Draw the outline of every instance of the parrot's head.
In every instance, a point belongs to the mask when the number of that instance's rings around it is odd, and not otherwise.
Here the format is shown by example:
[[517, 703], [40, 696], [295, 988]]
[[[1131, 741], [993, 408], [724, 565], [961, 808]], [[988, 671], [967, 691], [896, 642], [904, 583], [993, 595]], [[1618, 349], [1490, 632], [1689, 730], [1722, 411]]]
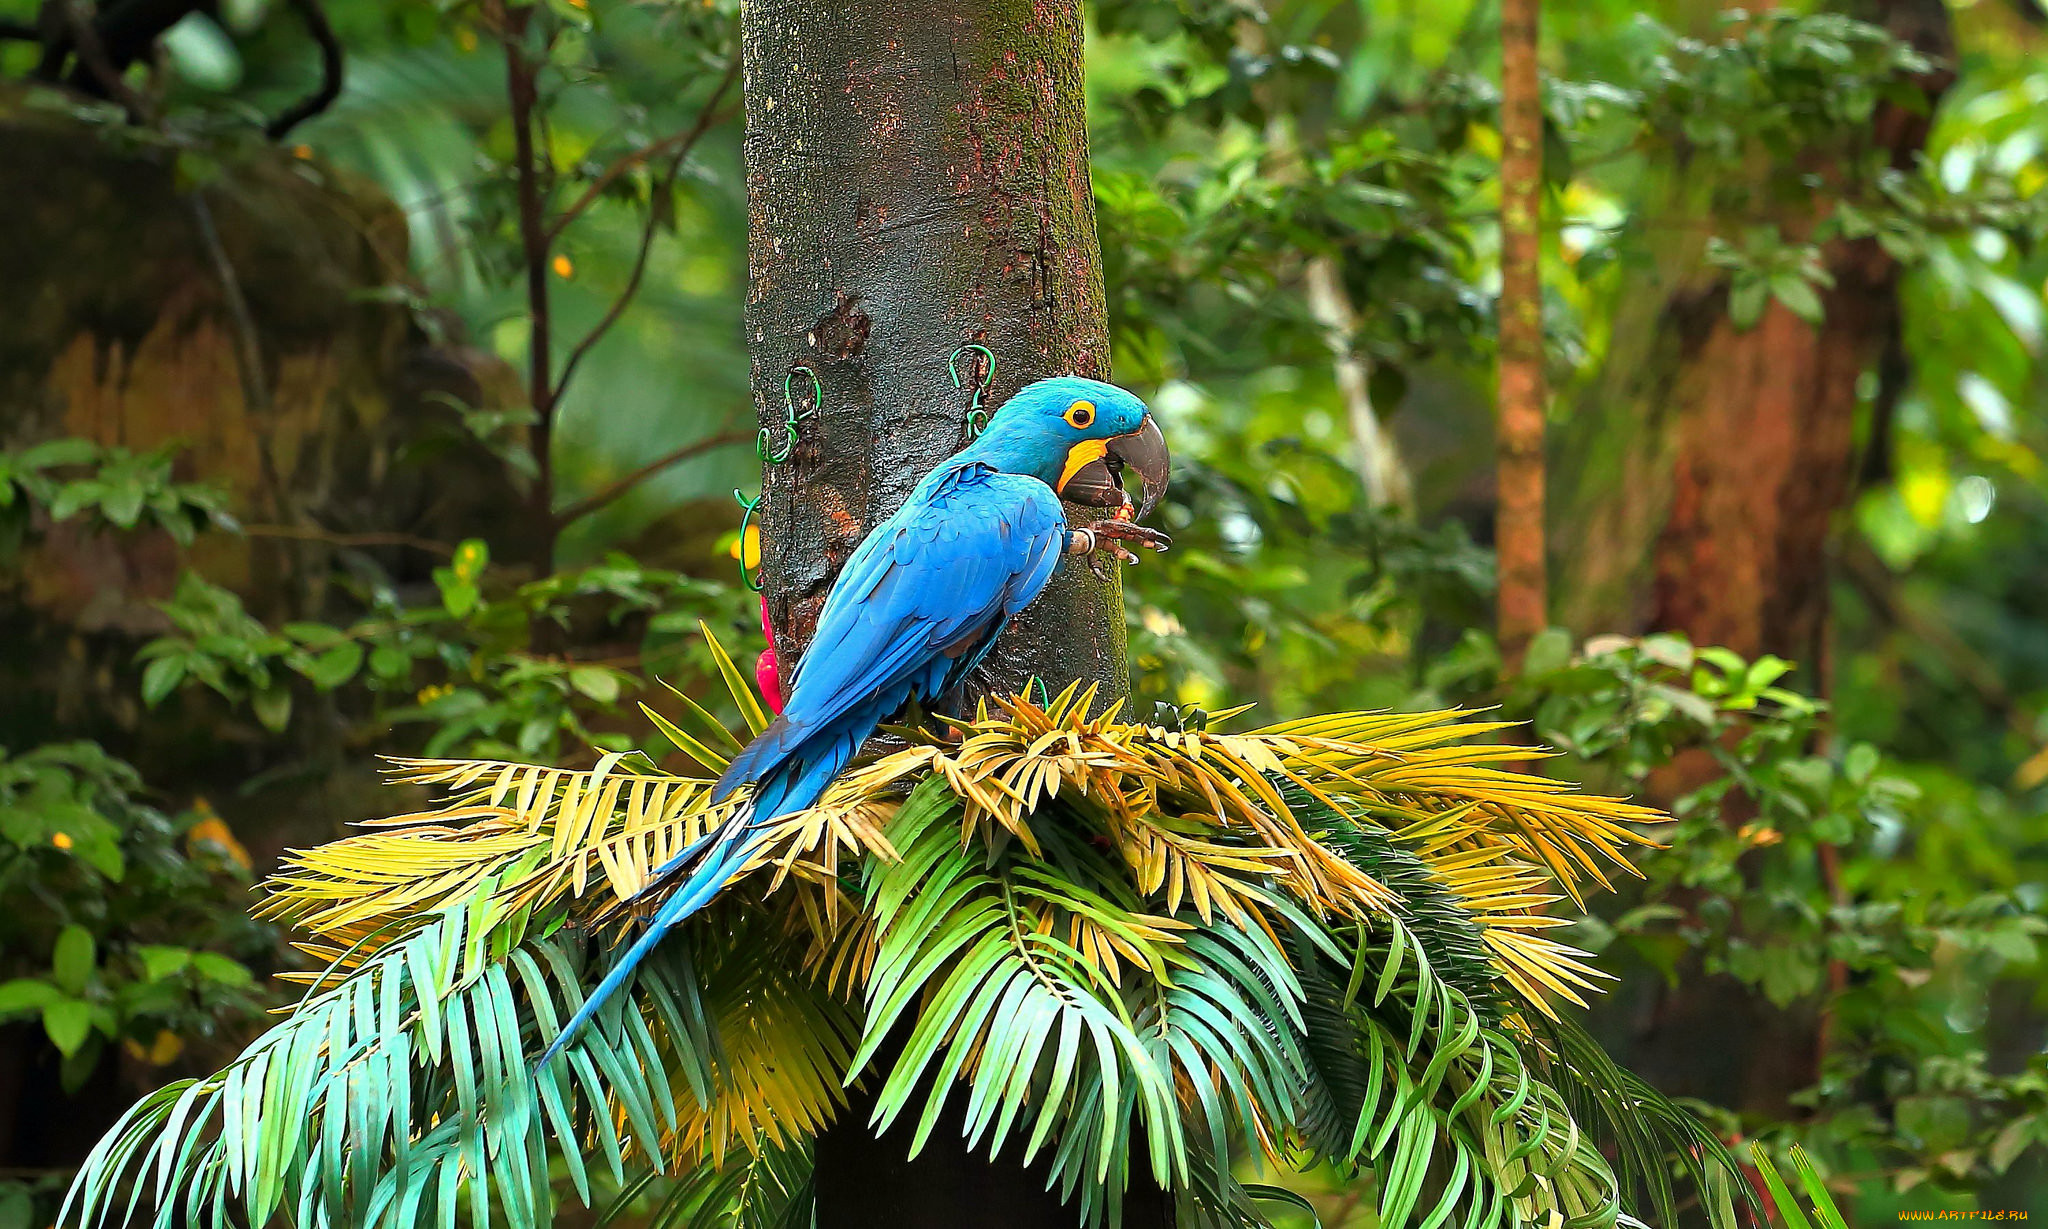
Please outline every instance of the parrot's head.
[[1155, 506], [1167, 485], [1171, 460], [1159, 428], [1142, 399], [1114, 385], [1082, 377], [1066, 376], [1032, 382], [1004, 403], [972, 450], [1005, 471], [1038, 476], [1065, 499], [1094, 507], [1120, 509], [1131, 504], [1121, 482], [1126, 466], [1140, 477], [1142, 495], [1133, 515], [1142, 517]]

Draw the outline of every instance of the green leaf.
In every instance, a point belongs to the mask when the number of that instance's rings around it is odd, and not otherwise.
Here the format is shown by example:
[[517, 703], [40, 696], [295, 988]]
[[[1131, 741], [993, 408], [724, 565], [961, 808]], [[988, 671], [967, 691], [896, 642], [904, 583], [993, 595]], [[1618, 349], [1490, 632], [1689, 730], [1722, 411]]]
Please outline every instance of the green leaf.
[[579, 693], [600, 704], [610, 704], [618, 698], [621, 689], [618, 675], [609, 669], [595, 666], [579, 666], [571, 669], [569, 679], [572, 687]]
[[465, 617], [477, 608], [480, 598], [480, 591], [475, 584], [453, 579], [444, 579], [438, 568], [435, 576], [441, 590], [444, 609], [452, 616], [459, 618]]
[[386, 644], [379, 646], [370, 653], [369, 662], [372, 672], [380, 679], [387, 681], [403, 680], [411, 674], [412, 657], [400, 646]]
[[753, 735], [757, 735], [768, 726], [768, 717], [757, 699], [752, 686], [745, 680], [722, 645], [711, 632], [708, 625], [700, 620], [699, 627], [730, 693]]
[[1843, 771], [1847, 779], [1853, 784], [1861, 786], [1870, 780], [1881, 761], [1881, 755], [1877, 748], [1867, 743], [1858, 742], [1851, 747], [1844, 757]]
[[1820, 324], [1824, 317], [1824, 308], [1812, 283], [1795, 274], [1782, 274], [1771, 278], [1769, 282], [1770, 291], [1786, 308], [1810, 324]]
[[460, 580], [474, 584], [481, 576], [489, 561], [489, 546], [481, 539], [470, 538], [458, 544], [451, 561], [452, 572]]
[[147, 945], [138, 949], [137, 954], [142, 963], [145, 979], [152, 982], [163, 980], [180, 972], [191, 964], [193, 954], [188, 948], [157, 945]]
[[144, 672], [142, 684], [142, 695], [146, 706], [153, 708], [178, 687], [186, 672], [186, 662], [183, 656], [162, 656], [151, 662]]
[[352, 678], [365, 661], [366, 651], [359, 642], [347, 641], [321, 652], [300, 668], [300, 672], [322, 690], [331, 690]]
[[252, 696], [252, 708], [257, 718], [264, 728], [274, 733], [282, 732], [288, 726], [293, 701], [290, 689], [281, 683], [275, 683]]
[[1729, 294], [1729, 317], [1737, 328], [1745, 330], [1754, 326], [1760, 319], [1764, 309], [1768, 302], [1770, 286], [1763, 278], [1743, 273], [1735, 278]]
[[62, 997], [56, 987], [46, 981], [30, 978], [18, 978], [0, 984], [0, 1017], [40, 1009]]
[[84, 1041], [91, 1027], [92, 1011], [90, 1004], [78, 999], [61, 999], [44, 1006], [42, 1020], [46, 1034], [62, 1055], [70, 1057]]
[[333, 644], [343, 639], [345, 633], [340, 629], [329, 624], [306, 622], [293, 622], [282, 625], [280, 630], [287, 636], [312, 648]]
[[1525, 673], [1531, 675], [1547, 674], [1562, 669], [1570, 663], [1573, 636], [1565, 628], [1551, 627], [1545, 629], [1532, 638], [1526, 651], [1523, 667]]
[[705, 767], [715, 772], [722, 772], [730, 761], [730, 756], [713, 750], [644, 703], [638, 706], [661, 735], [666, 738], [678, 749], [689, 755]]
[[1792, 663], [1771, 654], [1765, 654], [1750, 664], [1744, 678], [1745, 689], [1759, 691], [1775, 682], [1793, 669]]
[[92, 933], [76, 923], [64, 926], [55, 943], [52, 964], [54, 982], [66, 992], [75, 995], [83, 991], [95, 967], [96, 946]]
[[1789, 1149], [1795, 1171], [1812, 1202], [1814, 1212], [1826, 1229], [1847, 1229], [1845, 1221], [1806, 1150], [1796, 1144]]
[[1659, 633], [1642, 638], [1638, 643], [1639, 650], [1651, 660], [1681, 671], [1689, 671], [1694, 664], [1695, 656], [1693, 646], [1682, 636], [1669, 633]]
[[1750, 1147], [1756, 1168], [1770, 1195], [1785, 1229], [1813, 1229], [1812, 1224], [1799, 1207], [1771, 1158], [1760, 1141], [1754, 1141]]
[[253, 984], [254, 978], [250, 971], [237, 961], [216, 953], [201, 951], [192, 953], [191, 962], [193, 969], [199, 976], [216, 983], [237, 987], [245, 987]]
[[101, 445], [92, 440], [80, 438], [62, 438], [37, 444], [19, 453], [19, 467], [25, 471], [65, 466], [91, 464], [102, 455]]
[[2014, 1119], [2003, 1128], [1994, 1139], [1987, 1153], [1987, 1161], [1995, 1172], [2003, 1174], [2018, 1156], [2034, 1141], [2041, 1120], [2035, 1116], [2028, 1115]]

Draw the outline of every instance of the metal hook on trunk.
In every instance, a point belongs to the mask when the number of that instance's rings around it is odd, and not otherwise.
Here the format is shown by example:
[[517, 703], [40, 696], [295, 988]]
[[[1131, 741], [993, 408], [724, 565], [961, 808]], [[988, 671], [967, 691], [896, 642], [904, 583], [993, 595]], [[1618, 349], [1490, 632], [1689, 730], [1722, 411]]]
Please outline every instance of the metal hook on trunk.
[[[783, 388], [786, 416], [782, 427], [784, 434], [780, 441], [772, 441], [772, 428], [762, 427], [757, 437], [757, 454], [764, 464], [783, 464], [791, 458], [799, 442], [798, 427], [802, 421], [816, 416], [822, 408], [823, 396], [822, 382], [815, 369], [806, 364], [794, 364], [786, 373]], [[793, 384], [798, 371], [807, 374], [813, 386], [813, 398], [808, 409], [798, 412]]]
[[995, 355], [986, 345], [970, 344], [955, 350], [949, 360], [949, 374], [956, 389], [964, 388], [964, 384], [958, 369], [958, 362], [962, 355], [972, 352], [978, 354], [977, 374], [966, 417], [966, 424], [970, 440], [978, 436], [988, 425], [989, 411], [983, 408], [983, 398], [992, 386], [996, 363]]

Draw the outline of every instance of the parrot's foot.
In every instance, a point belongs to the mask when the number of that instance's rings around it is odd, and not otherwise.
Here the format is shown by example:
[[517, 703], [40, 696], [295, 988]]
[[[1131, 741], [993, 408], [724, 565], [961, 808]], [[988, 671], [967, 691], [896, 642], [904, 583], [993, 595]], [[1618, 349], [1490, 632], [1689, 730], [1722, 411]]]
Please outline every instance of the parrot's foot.
[[1109, 580], [1109, 557], [1128, 563], [1138, 563], [1138, 557], [1125, 543], [1133, 543], [1156, 552], [1164, 552], [1171, 544], [1171, 537], [1162, 531], [1123, 518], [1096, 522], [1071, 532], [1068, 553], [1088, 556], [1090, 568], [1098, 578], [1105, 581]]

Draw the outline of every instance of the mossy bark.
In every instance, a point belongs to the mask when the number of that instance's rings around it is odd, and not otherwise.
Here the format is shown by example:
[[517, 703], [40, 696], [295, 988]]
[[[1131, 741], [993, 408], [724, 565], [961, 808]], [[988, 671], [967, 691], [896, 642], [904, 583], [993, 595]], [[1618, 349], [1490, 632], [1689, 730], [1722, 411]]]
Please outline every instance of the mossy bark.
[[[1771, 652], [1802, 661], [1823, 682], [1830, 543], [1856, 479], [1858, 418], [1871, 408], [1859, 385], [1868, 371], [1884, 376], [1898, 344], [1898, 264], [1872, 240], [1828, 243], [1823, 253], [1835, 286], [1821, 293], [1826, 320], [1816, 327], [1773, 301], [1753, 328], [1739, 328], [1728, 318], [1728, 275], [1703, 258], [1706, 241], [1736, 202], [1743, 213], [1771, 216], [1792, 239], [1816, 225], [1813, 190], [1752, 166], [1717, 166], [1696, 158], [1670, 170], [1643, 210], [1654, 229], [1653, 251], [1626, 278], [1602, 375], [1564, 426], [1551, 468], [1559, 488], [1551, 533], [1560, 620], [1580, 632], [1673, 630], [1750, 655]], [[1871, 0], [1840, 6], [1849, 14], [1884, 26], [1941, 63], [1954, 52], [1949, 17], [1940, 0]], [[1898, 169], [1911, 169], [1924, 148], [1932, 109], [1950, 78], [1942, 69], [1925, 80], [1926, 110], [1882, 105], [1866, 136], [1870, 148]], [[1899, 388], [1881, 378], [1875, 412], [1881, 421]]]
[[[822, 408], [800, 427], [798, 448], [788, 463], [766, 467], [763, 522], [770, 613], [788, 653], [807, 643], [834, 575], [867, 530], [901, 504], [918, 479], [964, 444], [968, 394], [952, 387], [948, 360], [964, 346], [985, 345], [996, 356], [991, 405], [1035, 379], [1062, 374], [1108, 377], [1106, 313], [1088, 172], [1078, 5], [1057, 0], [854, 6], [811, 0], [767, 0], [744, 7], [746, 147], [750, 216], [750, 285], [745, 315], [756, 405], [765, 426], [784, 421], [784, 379], [794, 365], [814, 368], [824, 388]], [[1003, 639], [987, 666], [990, 687], [1016, 688], [1034, 673], [1051, 683], [1084, 678], [1121, 693], [1126, 674], [1120, 587], [1068, 566]], [[970, 383], [980, 356], [961, 353], [958, 370]], [[808, 376], [793, 381], [800, 409], [812, 400]]]
[[[751, 260], [745, 317], [754, 399], [763, 424], [780, 439], [786, 379], [796, 367], [815, 371], [824, 394], [788, 462], [765, 467], [762, 513], [767, 597], [786, 673], [809, 639], [835, 574], [867, 531], [901, 504], [919, 478], [965, 443], [969, 391], [954, 389], [948, 361], [967, 346], [986, 346], [996, 358], [990, 405], [1043, 376], [1109, 376], [1106, 312], [1088, 171], [1079, 4], [1073, 0], [947, 0], [921, 5], [844, 4], [822, 0], [758, 0], [742, 7]], [[1046, 1191], [1043, 1171], [968, 1153], [955, 1122], [910, 1161], [907, 1129], [873, 1136], [871, 1096], [858, 1095], [818, 1143], [820, 1229], [878, 1226], [1073, 1226], [1076, 1213]], [[1055, 690], [1076, 679], [1099, 684], [1105, 700], [1128, 691], [1121, 589], [1070, 563], [1000, 641], [978, 683], [987, 690], [1017, 690], [1035, 675]], [[1127, 1202], [1127, 1225], [1170, 1225], [1171, 1201], [1159, 1190], [1136, 1190]], [[807, 372], [790, 381], [799, 410], [813, 401]], [[973, 385], [979, 356], [959, 353], [962, 380]]]
[[485, 408], [518, 403], [516, 379], [494, 356], [429, 340], [406, 307], [378, 293], [407, 276], [404, 215], [375, 187], [256, 141], [176, 148], [137, 131], [76, 116], [16, 89], [0, 89], [0, 261], [16, 311], [0, 334], [0, 449], [72, 436], [140, 452], [177, 443], [176, 477], [221, 489], [248, 533], [210, 533], [182, 549], [165, 532], [97, 533], [75, 521], [39, 526], [25, 552], [0, 569], [0, 745], [18, 747], [66, 737], [98, 739], [173, 799], [205, 794], [237, 812], [295, 815], [303, 828], [242, 831], [258, 854], [293, 840], [326, 838], [336, 822], [366, 813], [353, 797], [240, 800], [236, 786], [292, 754], [325, 755], [312, 722], [295, 750], [192, 689], [150, 714], [137, 698], [135, 651], [170, 626], [159, 607], [188, 568], [234, 591], [267, 622], [344, 617], [355, 601], [333, 580], [362, 555], [401, 585], [427, 585], [440, 557], [398, 541], [488, 538], [498, 559], [520, 557], [502, 510], [521, 500], [514, 475], [465, 429], [450, 400]]

